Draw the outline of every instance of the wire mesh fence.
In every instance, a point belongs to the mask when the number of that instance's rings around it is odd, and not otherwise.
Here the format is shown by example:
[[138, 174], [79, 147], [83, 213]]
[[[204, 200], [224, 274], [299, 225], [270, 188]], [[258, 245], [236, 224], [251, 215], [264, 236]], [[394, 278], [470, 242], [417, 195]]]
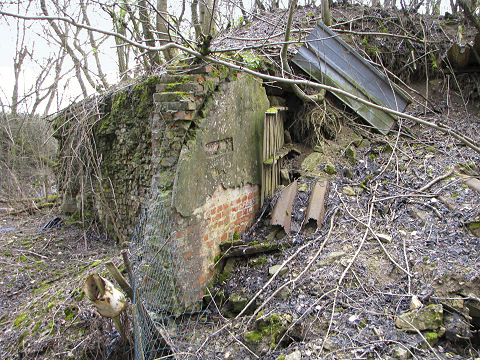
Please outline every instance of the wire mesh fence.
[[154, 191], [148, 205], [145, 209], [135, 230], [130, 247], [132, 258], [134, 301], [133, 307], [135, 352], [135, 359], [144, 360], [156, 359], [175, 354], [176, 358], [190, 359], [199, 358], [198, 352], [208, 335], [207, 327], [214, 330], [218, 323], [209, 316], [209, 304], [201, 299], [194, 301], [186, 300], [185, 294], [179, 281], [189, 276], [192, 278], [196, 275], [185, 273], [181, 253], [181, 247], [175, 239], [174, 221], [171, 206], [171, 192]]

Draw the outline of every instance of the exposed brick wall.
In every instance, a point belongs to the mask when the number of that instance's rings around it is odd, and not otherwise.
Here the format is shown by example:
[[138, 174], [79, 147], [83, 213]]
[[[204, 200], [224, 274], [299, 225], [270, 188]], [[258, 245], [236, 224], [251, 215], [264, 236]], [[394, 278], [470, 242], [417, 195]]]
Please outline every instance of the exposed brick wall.
[[186, 273], [182, 278], [190, 280], [182, 284], [183, 299], [200, 299], [204, 288], [213, 274], [214, 257], [220, 252], [219, 245], [223, 242], [232, 240], [235, 233], [241, 235], [253, 222], [260, 205], [259, 185], [248, 185], [231, 189], [224, 189], [220, 186], [203, 206], [195, 210], [194, 215], [186, 218], [178, 216], [177, 223], [176, 239], [181, 257], [183, 261], [182, 270]]
[[232, 189], [226, 189], [218, 188], [213, 195], [200, 210], [204, 215], [206, 222], [205, 234], [203, 238], [203, 243], [208, 250], [210, 256], [215, 256], [219, 244], [232, 239], [235, 233], [239, 234], [245, 231], [255, 217], [255, 214], [258, 209], [259, 199], [259, 189], [258, 185], [245, 185], [244, 187]]

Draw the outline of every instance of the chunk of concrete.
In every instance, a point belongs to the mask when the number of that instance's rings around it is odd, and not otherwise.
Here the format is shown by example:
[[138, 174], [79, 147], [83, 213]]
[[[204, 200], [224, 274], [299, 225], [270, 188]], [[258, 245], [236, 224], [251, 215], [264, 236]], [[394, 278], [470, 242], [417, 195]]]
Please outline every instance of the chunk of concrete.
[[270, 267], [269, 268], [269, 275], [272, 276], [279, 271], [278, 276], [283, 276], [287, 274], [288, 272], [288, 268], [289, 267], [285, 266], [282, 268], [281, 269], [281, 265], [275, 265]]
[[402, 314], [397, 317], [395, 323], [396, 327], [403, 331], [414, 332], [418, 330], [422, 331], [427, 330], [438, 330], [443, 324], [443, 308], [442, 304], [430, 304], [430, 305], [414, 310], [406, 312]]

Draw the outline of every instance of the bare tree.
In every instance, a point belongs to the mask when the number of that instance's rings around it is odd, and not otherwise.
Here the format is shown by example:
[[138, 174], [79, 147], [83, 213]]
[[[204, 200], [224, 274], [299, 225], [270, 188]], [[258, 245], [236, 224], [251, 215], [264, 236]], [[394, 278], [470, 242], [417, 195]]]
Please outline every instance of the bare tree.
[[[149, 9], [147, 8], [147, 4], [146, 0], [138, 0], [139, 15], [139, 19], [142, 26], [143, 34], [144, 39], [147, 46], [151, 47], [155, 47], [155, 39], [152, 30], [152, 26], [149, 15]], [[147, 53], [149, 60], [148, 68], [154, 68], [162, 63], [161, 62], [158, 52], [148, 51]]]
[[332, 25], [332, 19], [331, 15], [330, 4], [329, 0], [321, 0], [321, 8], [322, 20], [325, 25], [330, 26]]
[[[108, 88], [108, 83], [104, 74], [98, 54], [99, 48], [95, 39], [92, 31], [88, 30], [88, 37], [95, 61], [97, 69], [97, 74], [102, 84], [104, 89]], [[80, 0], [80, 6], [83, 18], [83, 20], [87, 25], [91, 26], [87, 13], [86, 6], [84, 0]]]
[[215, 11], [216, 1], [210, 0], [192, 0], [191, 9], [192, 17], [192, 21], [195, 31], [195, 35], [196, 39], [205, 39], [212, 36], [216, 33], [215, 15]]
[[[157, 30], [161, 45], [167, 43], [172, 40], [169, 34], [169, 25], [166, 19], [168, 15], [167, 10], [167, 0], [157, 0], [157, 4], [156, 29]], [[170, 61], [174, 56], [173, 49], [168, 49], [163, 52], [166, 61]]]

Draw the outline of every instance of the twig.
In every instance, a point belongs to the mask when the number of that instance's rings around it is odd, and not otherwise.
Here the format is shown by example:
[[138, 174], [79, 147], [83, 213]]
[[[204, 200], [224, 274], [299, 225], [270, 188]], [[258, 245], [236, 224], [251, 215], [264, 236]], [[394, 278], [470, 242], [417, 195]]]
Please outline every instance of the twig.
[[11, 249], [17, 251], [24, 253], [28, 253], [35, 256], [45, 259], [47, 259], [49, 258], [45, 256], [34, 252], [29, 250], [19, 249]]
[[307, 247], [313, 244], [313, 242], [310, 242], [304, 245], [303, 245], [292, 255], [282, 263], [274, 275], [267, 282], [254, 296], [247, 304], [241, 312], [237, 315], [235, 319], [237, 319], [241, 317], [246, 310], [256, 299], [273, 281], [284, 267], [303, 250]]
[[[339, 279], [338, 284], [339, 286], [342, 283], [344, 278], [358, 256], [367, 238], [368, 233], [370, 230], [370, 226], [372, 218], [375, 199], [375, 193], [378, 187], [378, 183], [377, 183], [373, 192], [372, 199], [370, 203], [370, 207], [369, 211], [368, 220], [366, 226], [367, 228], [361, 241], [353, 257], [349, 262]], [[336, 188], [335, 186], [335, 190], [339, 196], [340, 197]], [[347, 207], [346, 210], [348, 211]]]
[[416, 192], [424, 192], [432, 186], [438, 182], [445, 179], [454, 174], [454, 170], [451, 170], [446, 173], [435, 178], [431, 181], [419, 189], [417, 190], [414, 191]]
[[227, 332], [234, 338], [234, 340], [247, 350], [251, 354], [257, 359], [260, 357], [253, 352], [241, 341], [232, 333], [227, 328]]
[[406, 243], [404, 235], [402, 238], [403, 246], [403, 252], [405, 260], [406, 267], [408, 274], [407, 272], [408, 280], [408, 295], [412, 294], [411, 293], [411, 277], [409, 269], [409, 263], [407, 254], [406, 249]]
[[436, 352], [418, 328], [417, 328], [405, 318], [402, 318], [402, 321], [408, 324], [414, 330], [419, 334], [422, 339], [426, 344], [431, 351], [432, 351], [434, 355], [438, 360], [442, 360], [442, 359]]

